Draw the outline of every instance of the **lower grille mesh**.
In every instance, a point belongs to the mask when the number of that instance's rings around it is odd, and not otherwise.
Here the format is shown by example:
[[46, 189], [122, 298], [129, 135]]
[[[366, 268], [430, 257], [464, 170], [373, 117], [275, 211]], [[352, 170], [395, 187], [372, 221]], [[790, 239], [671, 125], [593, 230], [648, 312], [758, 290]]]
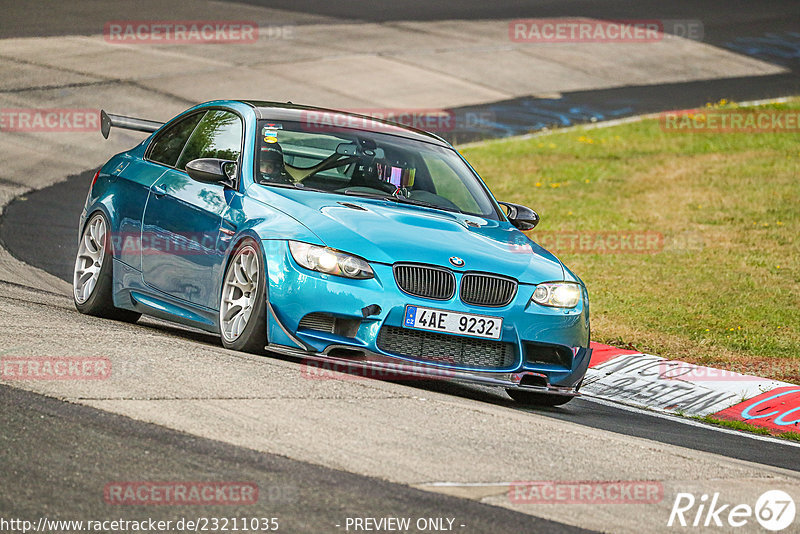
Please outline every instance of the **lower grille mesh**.
[[385, 352], [396, 354], [419, 360], [464, 367], [488, 369], [498, 369], [509, 368], [515, 361], [515, 353], [513, 344], [490, 340], [449, 335], [390, 326], [383, 326], [380, 331], [377, 342], [378, 347]]

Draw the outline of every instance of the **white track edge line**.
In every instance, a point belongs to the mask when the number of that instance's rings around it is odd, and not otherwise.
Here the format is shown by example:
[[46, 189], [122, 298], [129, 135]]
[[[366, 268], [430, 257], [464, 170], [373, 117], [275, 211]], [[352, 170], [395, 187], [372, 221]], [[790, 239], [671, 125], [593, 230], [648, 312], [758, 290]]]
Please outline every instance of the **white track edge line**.
[[756, 434], [748, 431], [739, 431], [702, 422], [693, 419], [689, 417], [636, 407], [630, 405], [584, 393], [579, 397], [590, 402], [595, 402], [599, 404], [627, 411], [669, 420], [695, 427], [699, 427], [718, 432], [735, 435], [766, 442], [800, 448], [800, 443], [792, 440], [784, 439]]

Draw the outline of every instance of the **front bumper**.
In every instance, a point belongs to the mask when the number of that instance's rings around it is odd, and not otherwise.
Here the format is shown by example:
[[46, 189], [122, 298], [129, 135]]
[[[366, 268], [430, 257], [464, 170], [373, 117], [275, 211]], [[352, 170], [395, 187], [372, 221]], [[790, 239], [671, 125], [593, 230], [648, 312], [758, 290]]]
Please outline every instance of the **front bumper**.
[[[589, 317], [586, 293], [577, 308], [567, 310], [540, 306], [530, 301], [535, 286], [520, 283], [513, 301], [506, 306], [494, 308], [468, 305], [459, 300], [458, 291], [450, 300], [435, 300], [416, 297], [402, 292], [395, 282], [391, 265], [371, 263], [376, 278], [365, 280], [352, 280], [311, 271], [298, 266], [290, 255], [286, 241], [265, 240], [263, 244], [268, 272], [268, 334], [271, 350], [320, 362], [331, 362], [348, 368], [452, 380], [462, 380], [500, 387], [525, 389], [563, 395], [575, 395], [588, 366], [591, 353], [589, 346]], [[379, 335], [383, 327], [402, 327], [406, 304], [458, 312], [503, 317], [501, 342], [513, 350], [513, 360], [500, 367], [471, 366], [461, 363], [434, 361], [423, 354], [403, 354], [387, 352], [379, 347]], [[310, 313], [327, 314], [354, 326], [345, 334], [300, 327], [300, 321]], [[538, 349], [543, 347], [562, 355], [558, 361], [540, 361]], [[378, 313], [364, 317], [362, 310], [372, 305], [381, 307]], [[460, 288], [461, 272], [454, 269], [457, 283]]]

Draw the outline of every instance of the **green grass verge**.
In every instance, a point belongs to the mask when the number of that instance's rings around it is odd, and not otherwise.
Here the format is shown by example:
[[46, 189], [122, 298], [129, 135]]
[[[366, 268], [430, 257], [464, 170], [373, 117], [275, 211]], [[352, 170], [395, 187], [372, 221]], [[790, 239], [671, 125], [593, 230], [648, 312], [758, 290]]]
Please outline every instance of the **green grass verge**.
[[[800, 146], [800, 133], [680, 133], [663, 129], [656, 119], [603, 128], [563, 131], [525, 139], [494, 141], [466, 147], [462, 151], [499, 199], [528, 205], [541, 213], [542, 223], [529, 234], [532, 239], [551, 244], [559, 232], [593, 237], [608, 232], [658, 233], [663, 237], [662, 247], [647, 253], [583, 253], [568, 249], [554, 252], [586, 283], [590, 293], [594, 340], [624, 346], [672, 358], [795, 382], [800, 381]], [[800, 111], [800, 99], [768, 108]]]
[[773, 432], [766, 428], [757, 426], [740, 421], [715, 418], [709, 415], [705, 416], [692, 417], [695, 419], [705, 423], [728, 428], [740, 431], [745, 431], [763, 435], [768, 435], [793, 441], [800, 441], [800, 433], [796, 432], [785, 432], [783, 433]]

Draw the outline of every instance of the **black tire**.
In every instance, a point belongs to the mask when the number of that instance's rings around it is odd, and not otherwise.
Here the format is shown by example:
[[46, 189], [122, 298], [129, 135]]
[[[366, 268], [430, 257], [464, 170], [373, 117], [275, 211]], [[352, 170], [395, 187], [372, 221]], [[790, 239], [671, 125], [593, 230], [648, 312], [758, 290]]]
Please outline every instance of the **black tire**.
[[77, 287], [79, 279], [77, 272], [80, 261], [85, 264], [87, 257], [81, 255], [81, 244], [76, 255], [76, 263], [73, 275], [73, 301], [77, 310], [84, 314], [110, 319], [133, 323], [137, 321], [142, 315], [137, 312], [118, 308], [113, 305], [113, 252], [111, 245], [110, 225], [102, 212], [96, 212], [89, 216], [81, 234], [81, 242], [85, 239], [92, 223], [99, 219], [105, 227], [103, 242], [103, 250], [100, 262], [100, 269], [94, 287], [90, 289], [88, 297], [84, 299], [79, 299]]
[[[261, 249], [256, 241], [250, 238], [245, 238], [237, 246], [231, 255], [224, 275], [220, 292], [220, 310], [218, 316], [218, 323], [220, 330], [220, 336], [224, 347], [229, 349], [256, 354], [264, 354], [267, 343], [266, 320], [266, 273]], [[236, 338], [229, 339], [223, 329], [223, 321], [222, 314], [226, 283], [231, 272], [235, 265], [237, 257], [248, 249], [254, 251], [258, 264], [258, 281], [255, 300], [252, 306], [252, 310], [244, 328]]]
[[573, 396], [556, 395], [513, 389], [506, 389], [507, 394], [514, 400], [521, 404], [533, 406], [560, 406], [565, 404], [572, 400]]

